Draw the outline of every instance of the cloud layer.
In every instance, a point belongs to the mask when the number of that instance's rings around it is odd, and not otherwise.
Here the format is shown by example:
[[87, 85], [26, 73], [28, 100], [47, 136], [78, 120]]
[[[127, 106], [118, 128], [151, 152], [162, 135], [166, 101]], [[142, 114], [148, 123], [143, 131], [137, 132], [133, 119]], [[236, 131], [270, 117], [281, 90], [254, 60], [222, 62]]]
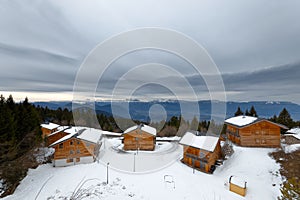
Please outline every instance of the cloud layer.
[[[218, 66], [224, 80], [228, 99], [241, 101], [254, 100], [277, 100], [292, 101], [300, 103], [300, 99], [298, 86], [300, 82], [298, 77], [300, 68], [299, 60], [300, 50], [300, 24], [298, 23], [300, 2], [291, 0], [283, 1], [277, 1], [257, 0], [244, 2], [234, 1], [188, 1], [183, 3], [179, 1], [166, 1], [160, 2], [132, 0], [131, 3], [114, 0], [110, 1], [51, 1], [45, 0], [23, 1], [12, 0], [1, 1], [0, 12], [0, 91], [44, 94], [53, 92], [68, 93], [72, 92], [74, 82], [78, 69], [86, 55], [99, 43], [115, 34], [139, 27], [159, 27], [171, 29], [181, 32], [192, 38], [205, 47]], [[158, 51], [140, 51], [123, 57], [113, 63], [101, 80], [96, 96], [104, 98], [109, 97], [116, 83], [123, 74], [133, 67], [142, 64], [154, 62], [171, 66], [187, 79], [200, 98], [205, 99], [211, 98], [203, 80], [187, 62], [173, 55]], [[140, 88], [135, 92], [135, 96], [142, 97], [170, 98], [174, 97], [170, 89], [155, 84], [151, 84]], [[164, 79], [178, 89], [182, 98], [189, 98], [187, 91], [174, 77], [167, 73], [153, 73], [153, 82]], [[124, 94], [119, 98], [129, 98], [125, 88], [130, 88], [135, 85], [146, 76], [150, 76], [150, 72], [142, 73], [135, 79], [124, 82]]]

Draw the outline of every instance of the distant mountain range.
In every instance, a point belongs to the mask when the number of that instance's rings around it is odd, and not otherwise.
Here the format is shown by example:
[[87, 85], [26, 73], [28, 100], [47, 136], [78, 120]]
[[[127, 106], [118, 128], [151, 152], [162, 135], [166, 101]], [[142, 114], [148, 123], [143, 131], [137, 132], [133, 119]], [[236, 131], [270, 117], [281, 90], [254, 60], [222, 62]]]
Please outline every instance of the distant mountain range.
[[[108, 101], [95, 102], [95, 108], [97, 113], [101, 113], [110, 116], [112, 115], [112, 104], [114, 109], [114, 116], [124, 117], [128, 117], [128, 111], [127, 107], [129, 106], [130, 117], [135, 120], [145, 121], [149, 121], [149, 109], [154, 105], [158, 104], [162, 106], [165, 110], [167, 115], [167, 119], [173, 116], [179, 116], [181, 113], [181, 108], [185, 107], [184, 108], [184, 112], [186, 115], [187, 120], [191, 120], [194, 115], [195, 115], [195, 111], [193, 107], [188, 105], [193, 103], [192, 102], [184, 101], [155, 101], [145, 102], [136, 100], [128, 102], [123, 101], [113, 102], [113, 104]], [[248, 102], [226, 102], [226, 117], [233, 116], [239, 105], [244, 112], [246, 109], [250, 110], [251, 106], [254, 106], [259, 116], [259, 117], [268, 118], [272, 117], [274, 115], [279, 115], [283, 108], [287, 109], [291, 115], [293, 119], [297, 121], [300, 120], [300, 105], [294, 103], [288, 102], [278, 102], [256, 101], [252, 101]], [[46, 107], [46, 106], [50, 109], [56, 109], [60, 107], [63, 109], [66, 108], [70, 110], [72, 109], [72, 102], [68, 101], [62, 101], [56, 102], [49, 101], [51, 102], [34, 102], [34, 105], [38, 105], [42, 107]], [[200, 120], [209, 120], [211, 116], [211, 101], [199, 101], [198, 103], [200, 110]], [[91, 105], [85, 104], [81, 104], [73, 104], [77, 107], [88, 107]], [[220, 105], [223, 102], [219, 102]], [[216, 101], [216, 106], [218, 103]]]

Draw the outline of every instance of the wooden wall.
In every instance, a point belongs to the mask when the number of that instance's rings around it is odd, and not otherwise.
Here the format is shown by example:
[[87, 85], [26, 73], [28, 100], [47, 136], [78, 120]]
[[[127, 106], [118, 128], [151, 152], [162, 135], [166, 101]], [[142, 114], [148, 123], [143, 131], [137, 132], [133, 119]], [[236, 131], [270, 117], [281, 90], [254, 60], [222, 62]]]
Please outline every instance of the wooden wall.
[[153, 151], [155, 148], [156, 138], [155, 136], [143, 131], [137, 129], [125, 134], [124, 135], [124, 150], [146, 150]]
[[231, 183], [229, 183], [229, 190], [233, 192], [242, 196], [245, 196], [246, 194], [246, 188], [243, 188]]
[[212, 152], [210, 152], [205, 150], [192, 147], [188, 146], [184, 146], [183, 159], [182, 161], [186, 164], [192, 167], [194, 167], [202, 171], [209, 173], [211, 172], [211, 168], [220, 157], [221, 159], [221, 148], [220, 143], [219, 141], [214, 151]]
[[50, 145], [56, 141], [62, 138], [68, 134], [62, 131], [60, 132], [59, 132], [53, 135], [47, 137], [46, 143], [48, 147], [49, 144]]
[[69, 159], [74, 158], [72, 159], [77, 159], [81, 157], [90, 156], [96, 157], [97, 150], [99, 149], [98, 147], [99, 145], [81, 140], [76, 138], [72, 138], [70, 139], [65, 141], [61, 143], [55, 145], [53, 148], [55, 148], [54, 158], [55, 160], [60, 159]]
[[281, 128], [275, 124], [272, 123], [267, 121], [262, 121], [245, 127], [239, 128], [235, 127], [231, 125], [227, 125], [227, 135], [228, 139], [237, 144], [241, 146], [250, 147], [279, 147], [280, 145], [280, 132]]
[[58, 130], [57, 129], [57, 128], [51, 130], [43, 127], [41, 128], [42, 132], [42, 138], [44, 138], [51, 134], [52, 133]]

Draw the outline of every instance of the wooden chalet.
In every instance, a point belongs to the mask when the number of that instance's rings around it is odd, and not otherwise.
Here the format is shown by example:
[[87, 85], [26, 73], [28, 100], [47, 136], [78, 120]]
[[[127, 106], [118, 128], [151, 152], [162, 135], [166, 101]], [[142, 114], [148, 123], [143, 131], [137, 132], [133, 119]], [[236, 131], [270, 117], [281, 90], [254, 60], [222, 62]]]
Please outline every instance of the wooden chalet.
[[284, 143], [289, 144], [300, 144], [300, 129], [298, 126], [297, 128], [293, 128], [287, 131], [286, 134], [285, 133], [282, 137]]
[[52, 133], [56, 132], [59, 129], [57, 128], [61, 126], [60, 125], [52, 123], [44, 123], [46, 124], [41, 124], [42, 136], [42, 138], [44, 138], [51, 134]]
[[246, 116], [239, 116], [233, 117], [224, 121], [227, 126], [226, 135], [229, 140], [238, 145], [248, 147], [280, 147], [281, 133], [281, 129], [288, 129], [286, 126], [272, 122], [268, 120], [254, 117]]
[[89, 163], [94, 162], [98, 155], [99, 151], [101, 145], [102, 131], [97, 129], [89, 128], [73, 127], [67, 130], [69, 134], [58, 140], [49, 146], [55, 149], [53, 160], [53, 166], [65, 166], [78, 164], [85, 163]]
[[230, 176], [229, 181], [229, 190], [233, 192], [242, 196], [245, 196], [246, 195], [246, 191], [247, 187], [246, 186], [247, 182], [243, 180], [238, 177], [234, 176]]
[[48, 146], [53, 143], [67, 135], [70, 134], [70, 130], [72, 130], [71, 127], [67, 126], [62, 126], [58, 127], [57, 131], [50, 134], [46, 137], [45, 142], [46, 140], [46, 145]]
[[123, 140], [124, 146], [124, 150], [145, 150], [152, 151], [155, 149], [156, 141], [156, 129], [147, 125], [141, 124], [129, 128], [125, 131], [124, 131], [123, 135], [124, 139]]
[[184, 146], [183, 157], [182, 162], [188, 165], [189, 166], [204, 172], [208, 173], [212, 173], [215, 169], [215, 162], [222, 157], [220, 141], [218, 137], [210, 136], [196, 135], [190, 132], [187, 132], [178, 143]]

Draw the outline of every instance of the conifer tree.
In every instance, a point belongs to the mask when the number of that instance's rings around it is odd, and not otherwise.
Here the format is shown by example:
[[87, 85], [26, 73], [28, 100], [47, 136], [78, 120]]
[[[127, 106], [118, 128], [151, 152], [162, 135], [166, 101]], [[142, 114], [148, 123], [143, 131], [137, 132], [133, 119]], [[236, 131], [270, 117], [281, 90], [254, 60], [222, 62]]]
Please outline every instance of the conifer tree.
[[258, 117], [257, 113], [254, 107], [255, 106], [251, 106], [250, 113], [249, 111], [249, 116], [256, 117]]
[[244, 114], [239, 106], [236, 112], [235, 111], [235, 116], [239, 116]]

